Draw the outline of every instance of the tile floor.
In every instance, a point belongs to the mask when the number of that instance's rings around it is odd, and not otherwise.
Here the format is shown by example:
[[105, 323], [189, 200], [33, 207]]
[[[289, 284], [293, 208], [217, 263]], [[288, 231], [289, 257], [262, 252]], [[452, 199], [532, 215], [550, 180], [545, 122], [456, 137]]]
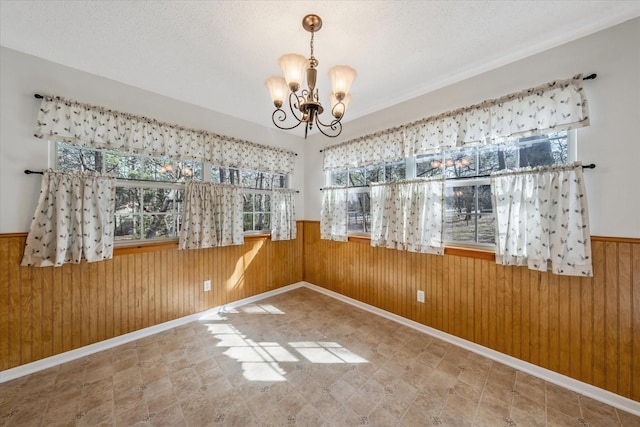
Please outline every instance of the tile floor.
[[195, 322], [0, 385], [0, 426], [91, 426], [108, 425], [137, 426], [359, 426], [640, 426], [640, 418], [564, 389], [306, 288], [301, 288], [208, 319]]

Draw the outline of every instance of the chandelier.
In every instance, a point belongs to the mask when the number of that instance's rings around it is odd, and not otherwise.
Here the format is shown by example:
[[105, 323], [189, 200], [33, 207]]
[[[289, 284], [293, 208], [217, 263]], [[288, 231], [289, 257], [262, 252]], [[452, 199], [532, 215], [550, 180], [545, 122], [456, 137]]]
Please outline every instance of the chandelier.
[[[265, 83], [270, 92], [272, 100], [276, 108], [272, 115], [272, 120], [276, 127], [285, 130], [293, 129], [304, 123], [305, 128], [305, 140], [309, 131], [313, 128], [314, 124], [321, 133], [329, 137], [336, 137], [343, 131], [341, 122], [351, 98], [349, 91], [351, 84], [356, 76], [356, 71], [349, 66], [339, 65], [328, 70], [332, 85], [332, 92], [329, 96], [331, 104], [331, 122], [325, 123], [321, 121], [320, 116], [324, 110], [320, 102], [316, 82], [318, 61], [314, 56], [314, 34], [322, 28], [322, 21], [320, 17], [311, 13], [303, 18], [302, 25], [305, 30], [311, 33], [310, 44], [310, 55], [308, 59], [301, 55], [291, 53], [283, 55], [278, 61], [284, 73], [284, 77], [270, 77]], [[282, 108], [287, 94], [291, 119]], [[305, 74], [307, 87], [299, 92]]]

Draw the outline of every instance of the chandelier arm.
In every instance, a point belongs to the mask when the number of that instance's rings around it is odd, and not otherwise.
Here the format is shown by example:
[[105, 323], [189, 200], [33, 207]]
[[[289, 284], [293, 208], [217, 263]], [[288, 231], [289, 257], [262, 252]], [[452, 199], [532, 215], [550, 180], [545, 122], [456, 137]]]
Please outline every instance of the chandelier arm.
[[279, 122], [283, 122], [287, 120], [287, 115], [285, 111], [279, 108], [278, 108], [273, 112], [272, 117], [272, 121], [277, 128], [284, 130], [290, 130], [295, 128], [299, 126], [302, 122], [303, 121], [298, 121], [298, 123], [290, 127], [282, 126], [277, 123]]
[[338, 101], [333, 107], [331, 111], [331, 114], [334, 118], [335, 116], [335, 112], [338, 106], [342, 106], [341, 112], [342, 110], [342, 115], [337, 119], [335, 120], [341, 121], [342, 117], [343, 117], [346, 110], [345, 104], [341, 101]]
[[[328, 137], [336, 137], [340, 135], [342, 130], [342, 125], [340, 120], [336, 119], [331, 122], [332, 123], [326, 124], [322, 123], [318, 116], [316, 116], [316, 126], [319, 131], [324, 135]], [[330, 129], [333, 131], [338, 131], [334, 134], [323, 131], [323, 127], [325, 129]]]
[[[301, 115], [299, 118], [295, 111], [294, 107], [299, 109], [302, 102], [304, 102], [304, 98], [303, 97], [299, 97], [296, 93], [292, 92], [290, 92], [289, 97], [289, 107], [293, 117], [300, 122], [298, 125], [303, 121]], [[291, 102], [294, 97], [295, 99], [295, 103]]]
[[322, 126], [326, 128], [335, 128], [341, 122], [342, 118], [342, 117], [338, 119], [336, 118], [333, 119], [330, 123], [326, 124], [321, 121], [319, 117], [320, 116], [316, 116], [316, 120], [317, 124]]

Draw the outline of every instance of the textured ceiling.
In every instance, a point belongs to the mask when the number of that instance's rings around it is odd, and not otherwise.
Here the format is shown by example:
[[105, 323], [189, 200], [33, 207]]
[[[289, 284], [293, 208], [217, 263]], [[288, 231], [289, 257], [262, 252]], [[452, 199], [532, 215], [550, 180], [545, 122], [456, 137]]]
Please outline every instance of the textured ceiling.
[[371, 113], [452, 83], [624, 21], [640, 14], [640, 2], [636, 1], [194, 1], [0, 1], [0, 45], [219, 112], [271, 127], [272, 104], [263, 82], [268, 76], [281, 74], [277, 62], [280, 55], [291, 51], [309, 56], [309, 35], [301, 26], [302, 17], [309, 13], [319, 14], [325, 23], [315, 38], [315, 55], [319, 62], [319, 86], [322, 103], [327, 103], [330, 89], [326, 72], [332, 65], [347, 64], [356, 68], [359, 74], [352, 88], [353, 99], [345, 121]]

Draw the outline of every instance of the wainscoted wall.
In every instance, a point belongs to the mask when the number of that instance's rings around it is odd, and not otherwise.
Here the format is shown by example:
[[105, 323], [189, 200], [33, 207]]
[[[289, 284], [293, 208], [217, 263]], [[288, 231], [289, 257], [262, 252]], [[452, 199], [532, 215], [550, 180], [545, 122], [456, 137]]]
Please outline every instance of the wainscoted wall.
[[[298, 223], [298, 239], [285, 242], [273, 242], [267, 237], [252, 237], [245, 239], [245, 245], [220, 248], [182, 251], [172, 248], [146, 252], [122, 250], [109, 261], [43, 268], [19, 267], [26, 238], [25, 234], [0, 234], [0, 370], [4, 370], [87, 345], [294, 283], [302, 281], [302, 224]], [[203, 280], [212, 280], [212, 292], [203, 292]]]
[[[319, 222], [298, 222], [298, 239], [290, 242], [273, 242], [266, 238], [248, 238], [243, 246], [186, 251], [169, 248], [149, 252], [121, 251], [109, 261], [52, 268], [19, 267], [26, 235], [0, 235], [0, 370], [7, 369], [303, 280], [479, 344], [635, 400], [640, 402], [640, 239], [592, 238], [595, 278], [571, 278], [536, 272], [523, 268], [497, 266], [489, 255], [484, 259], [461, 256], [456, 252], [440, 257], [370, 247], [367, 239], [342, 243], [319, 240]], [[426, 303], [417, 303], [415, 292], [425, 290]], [[212, 279], [212, 292], [204, 293], [202, 281]]]
[[[612, 239], [593, 237], [592, 242], [594, 269], [594, 278], [567, 277], [531, 271], [526, 268], [497, 266], [493, 260], [450, 255], [441, 256], [427, 255], [370, 247], [368, 240], [355, 240], [345, 243], [319, 240], [319, 222], [306, 221], [304, 225], [304, 280], [314, 284], [487, 347], [635, 400], [640, 402], [640, 239]], [[426, 303], [416, 302], [417, 290], [425, 290]]]

